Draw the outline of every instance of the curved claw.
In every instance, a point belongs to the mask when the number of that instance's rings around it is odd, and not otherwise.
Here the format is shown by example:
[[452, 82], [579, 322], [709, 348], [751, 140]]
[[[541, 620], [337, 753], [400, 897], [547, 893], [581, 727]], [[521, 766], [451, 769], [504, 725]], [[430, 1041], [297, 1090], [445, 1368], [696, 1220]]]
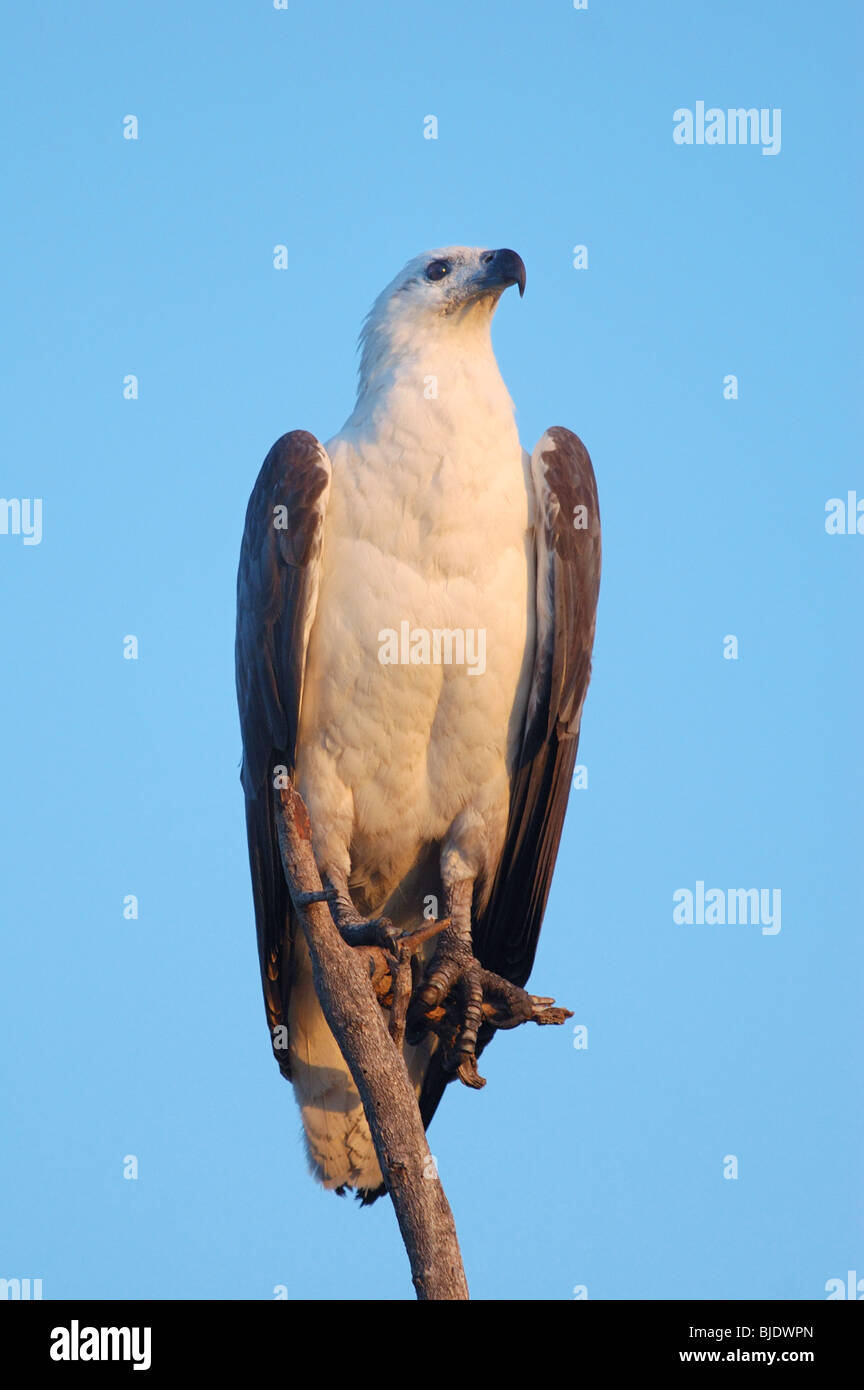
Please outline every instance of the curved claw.
[[479, 1074], [476, 1055], [471, 1054], [462, 1054], [462, 1058], [457, 1069], [457, 1076], [462, 1083], [473, 1089], [482, 1089], [486, 1084], [486, 1079]]
[[400, 932], [387, 917], [382, 917], [349, 922], [339, 922], [340, 933], [347, 944], [351, 946], [377, 946], [393, 954]]
[[481, 1026], [507, 1030], [526, 1022], [548, 1025], [561, 1024], [572, 1015], [571, 1011], [556, 1005], [553, 996], [533, 996], [519, 986], [480, 966], [464, 938], [448, 933], [441, 940], [422, 980], [418, 982], [407, 1011], [407, 1040], [416, 1045], [429, 1031], [438, 1035], [443, 1067], [473, 1089], [480, 1089], [487, 1083], [477, 1070], [476, 1049]]
[[533, 1022], [539, 1025], [560, 1025], [573, 1016], [573, 1012], [561, 1006], [549, 1007], [554, 1004], [554, 1000], [534, 1000], [532, 996], [526, 996], [531, 1002], [529, 1007], [522, 1006], [508, 1013], [501, 1013], [490, 1005], [486, 1005], [484, 1011], [485, 1017], [484, 1021], [497, 1030], [506, 1031], [526, 1022]]
[[398, 954], [398, 944], [400, 936], [400, 931], [389, 918], [383, 917], [375, 919], [371, 919], [366, 925], [375, 939], [370, 943], [376, 945], [389, 952]]

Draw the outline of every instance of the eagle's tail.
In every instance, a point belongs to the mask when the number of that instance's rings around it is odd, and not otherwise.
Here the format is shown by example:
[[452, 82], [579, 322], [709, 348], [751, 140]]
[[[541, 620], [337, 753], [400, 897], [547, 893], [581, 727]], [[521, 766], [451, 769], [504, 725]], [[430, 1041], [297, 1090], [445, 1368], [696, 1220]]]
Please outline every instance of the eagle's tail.
[[[329, 1190], [355, 1189], [363, 1205], [371, 1203], [386, 1190], [359, 1093], [323, 1014], [314, 987], [308, 949], [302, 935], [295, 938], [289, 1029], [291, 1078], [300, 1107], [309, 1164], [313, 1175]], [[429, 1061], [428, 1045], [406, 1049], [406, 1064], [419, 1094]]]
[[290, 1000], [290, 1019], [291, 1077], [301, 1112], [308, 1159], [313, 1175], [327, 1188], [375, 1188], [381, 1185], [382, 1176], [360, 1099], [346, 1064], [327, 1024], [315, 991], [306, 941], [298, 934], [294, 947], [294, 977]]

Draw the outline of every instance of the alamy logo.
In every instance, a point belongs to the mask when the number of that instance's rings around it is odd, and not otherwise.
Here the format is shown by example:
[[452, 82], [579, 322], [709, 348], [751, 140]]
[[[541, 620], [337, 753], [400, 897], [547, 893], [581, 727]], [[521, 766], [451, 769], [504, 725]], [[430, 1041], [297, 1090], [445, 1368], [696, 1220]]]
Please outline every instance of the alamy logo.
[[24, 545], [38, 545], [42, 538], [42, 498], [17, 498], [0, 498], [0, 535], [22, 535]]
[[466, 665], [470, 676], [482, 675], [486, 669], [486, 629], [438, 629], [412, 628], [407, 620], [402, 620], [398, 632], [394, 629], [381, 629], [378, 634], [379, 651], [378, 658], [381, 665]]
[[849, 1270], [845, 1280], [840, 1278], [833, 1278], [828, 1280], [825, 1285], [825, 1289], [828, 1301], [839, 1300], [847, 1300], [860, 1301], [864, 1300], [864, 1278], [859, 1279], [855, 1270]]
[[134, 1370], [149, 1370], [151, 1363], [151, 1328], [81, 1326], [76, 1318], [69, 1327], [56, 1326], [51, 1333], [50, 1358], [57, 1361], [132, 1361]]
[[673, 894], [673, 921], [677, 924], [696, 925], [761, 925], [762, 935], [775, 935], [781, 931], [781, 889], [772, 889], [706, 889], [702, 880], [696, 882], [695, 893], [689, 889], [677, 889]]
[[25, 1301], [42, 1299], [42, 1278], [31, 1278], [0, 1278], [0, 1299], [6, 1300]]
[[830, 498], [825, 505], [825, 530], [829, 535], [864, 534], [864, 498], [859, 500], [855, 491], [848, 491], [846, 498]]
[[763, 155], [775, 155], [781, 152], [781, 120], [782, 112], [780, 108], [738, 108], [732, 109], [706, 108], [704, 101], [696, 101], [695, 111], [688, 108], [679, 108], [673, 114], [673, 140], [680, 145], [760, 145]]

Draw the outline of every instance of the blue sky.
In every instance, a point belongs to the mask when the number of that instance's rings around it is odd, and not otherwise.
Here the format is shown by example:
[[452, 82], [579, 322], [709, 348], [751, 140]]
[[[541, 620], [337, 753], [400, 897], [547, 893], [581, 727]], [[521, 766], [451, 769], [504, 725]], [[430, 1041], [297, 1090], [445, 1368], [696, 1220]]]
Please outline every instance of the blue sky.
[[[4, 115], [6, 317], [3, 497], [43, 499], [42, 543], [0, 533], [4, 726], [2, 1062], [8, 1131], [0, 1160], [0, 1276], [43, 1278], [44, 1297], [272, 1298], [411, 1298], [410, 1276], [388, 1204], [364, 1211], [319, 1190], [306, 1175], [294, 1100], [271, 1059], [259, 985], [246, 855], [233, 676], [234, 578], [246, 499], [269, 444], [291, 427], [332, 435], [353, 405], [356, 333], [373, 297], [412, 254], [445, 243], [516, 247], [528, 267], [527, 295], [502, 301], [494, 337], [526, 446], [559, 422], [579, 432], [594, 458], [604, 526], [604, 571], [595, 659], [580, 748], [590, 784], [572, 799], [532, 984], [568, 1003], [588, 1030], [587, 1051], [564, 1029], [505, 1034], [484, 1057], [485, 1091], [451, 1087], [430, 1132], [476, 1298], [680, 1298], [825, 1298], [825, 1281], [864, 1268], [860, 1215], [862, 535], [826, 535], [825, 502], [864, 488], [860, 451], [860, 200], [855, 190], [860, 104], [853, 90], [862, 23], [852, 3], [612, 3], [350, 5], [192, 3], [21, 7], [12, 15]], [[782, 150], [674, 144], [673, 111], [705, 106], [782, 109]], [[674, 924], [672, 894], [697, 885], [782, 889], [782, 929]], [[290, 270], [273, 270], [274, 245], [289, 247]], [[139, 896], [139, 920], [123, 920], [124, 895]], [[125, 115], [139, 116], [139, 140], [122, 139]], [[122, 659], [125, 635], [139, 637], [139, 660]], [[588, 269], [573, 269], [573, 246], [588, 246]], [[122, 398], [128, 373], [139, 377], [139, 399]], [[738, 637], [738, 660], [723, 659], [725, 636]], [[738, 400], [722, 395], [726, 375], [738, 376]]]

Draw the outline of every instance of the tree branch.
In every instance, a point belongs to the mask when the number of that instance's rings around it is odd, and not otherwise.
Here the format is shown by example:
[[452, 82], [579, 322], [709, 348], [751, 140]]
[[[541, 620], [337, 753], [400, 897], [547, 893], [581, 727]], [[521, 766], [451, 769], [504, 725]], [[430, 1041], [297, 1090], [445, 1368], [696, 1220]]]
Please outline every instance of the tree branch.
[[[316, 991], [326, 1019], [358, 1089], [386, 1186], [391, 1196], [410, 1263], [418, 1300], [464, 1300], [469, 1297], [453, 1216], [430, 1153], [415, 1096], [401, 1050], [405, 1008], [410, 990], [410, 946], [400, 947], [400, 967], [394, 972], [383, 966], [386, 953], [376, 948], [351, 948], [342, 940], [326, 902], [312, 849], [309, 816], [303, 800], [292, 785], [275, 792], [279, 841], [285, 878], [309, 948]], [[391, 1035], [379, 1001], [379, 993], [392, 992]], [[413, 935], [415, 942], [446, 924], [436, 924]]]

